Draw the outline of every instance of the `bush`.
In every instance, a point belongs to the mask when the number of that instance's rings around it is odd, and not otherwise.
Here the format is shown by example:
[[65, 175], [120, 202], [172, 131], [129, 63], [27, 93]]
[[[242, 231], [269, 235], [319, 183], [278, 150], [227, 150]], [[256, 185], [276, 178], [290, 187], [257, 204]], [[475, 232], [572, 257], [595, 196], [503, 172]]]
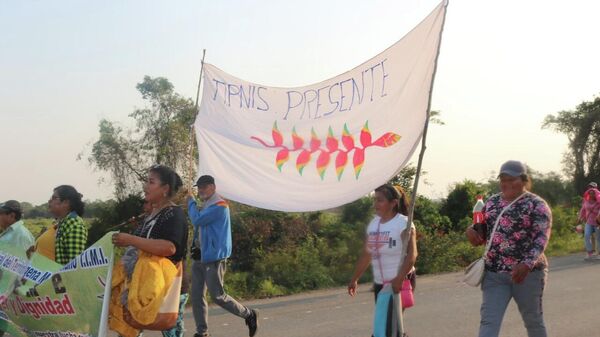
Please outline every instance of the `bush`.
[[298, 247], [274, 252], [264, 256], [262, 260], [256, 262], [255, 267], [255, 271], [256, 275], [262, 278], [271, 280], [277, 285], [282, 287], [288, 291], [293, 292], [316, 289], [333, 285], [334, 283], [327, 269], [319, 259], [320, 253], [315, 244], [318, 240], [313, 238], [309, 238]]
[[117, 225], [129, 219], [142, 213], [142, 207], [145, 199], [138, 195], [129, 195], [128, 197], [122, 200], [107, 202], [103, 204], [96, 210], [97, 214], [97, 218], [93, 220], [88, 232], [88, 247], [104, 236], [108, 232], [112, 230], [118, 230], [126, 232], [131, 232], [133, 229], [131, 224], [120, 228], [114, 227]]
[[464, 217], [470, 217], [472, 213], [472, 208], [476, 201], [476, 196], [485, 194], [487, 191], [483, 185], [469, 180], [466, 180], [461, 183], [455, 184], [453, 188], [443, 202], [439, 214], [448, 216], [454, 226], [450, 229], [453, 231], [459, 231], [458, 225]]
[[373, 202], [370, 197], [364, 197], [351, 203], [347, 204], [342, 207], [342, 214], [340, 220], [341, 223], [350, 224], [361, 224], [366, 226], [369, 222], [373, 216], [373, 212], [372, 208]]
[[271, 279], [266, 279], [261, 282], [260, 283], [257, 291], [256, 294], [258, 297], [266, 297], [268, 298], [273, 297], [280, 296], [285, 294], [285, 289], [276, 285], [275, 285]]
[[432, 234], [425, 232], [418, 235], [418, 256], [416, 266], [418, 274], [424, 274], [454, 271], [463, 268], [482, 255], [482, 247], [473, 247], [467, 242], [463, 233], [437, 234]]
[[224, 288], [227, 293], [231, 296], [235, 298], [243, 298], [248, 297], [248, 294], [252, 294], [251, 289], [248, 288], [248, 283], [249, 273], [245, 272], [227, 272], [226, 274]]

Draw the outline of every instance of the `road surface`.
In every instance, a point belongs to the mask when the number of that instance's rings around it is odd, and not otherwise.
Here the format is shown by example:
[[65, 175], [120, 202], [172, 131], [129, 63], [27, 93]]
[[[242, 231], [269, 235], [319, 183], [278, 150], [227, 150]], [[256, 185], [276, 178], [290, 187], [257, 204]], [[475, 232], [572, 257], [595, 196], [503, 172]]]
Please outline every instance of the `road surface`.
[[[374, 303], [369, 284], [360, 284], [358, 296], [351, 298], [347, 295], [345, 287], [311, 292], [279, 298], [247, 301], [243, 304], [261, 310], [259, 337], [312, 337], [316, 336], [339, 337], [370, 337]], [[550, 259], [551, 266], [544, 301], [545, 317], [549, 336], [574, 337], [600, 337], [600, 261], [584, 262], [581, 254]], [[477, 335], [479, 320], [479, 308], [481, 301], [481, 290], [460, 283], [461, 272], [418, 277], [415, 295], [416, 305], [405, 313], [405, 325], [410, 336], [441, 337], [461, 337]], [[219, 307], [211, 306], [209, 324], [212, 337], [236, 337], [247, 336], [247, 330], [243, 320], [226, 312]], [[502, 337], [527, 336], [515, 303], [511, 301], [506, 313], [501, 333]], [[185, 312], [186, 336], [192, 337], [195, 330], [191, 308]], [[146, 331], [144, 337], [159, 336], [161, 333]]]

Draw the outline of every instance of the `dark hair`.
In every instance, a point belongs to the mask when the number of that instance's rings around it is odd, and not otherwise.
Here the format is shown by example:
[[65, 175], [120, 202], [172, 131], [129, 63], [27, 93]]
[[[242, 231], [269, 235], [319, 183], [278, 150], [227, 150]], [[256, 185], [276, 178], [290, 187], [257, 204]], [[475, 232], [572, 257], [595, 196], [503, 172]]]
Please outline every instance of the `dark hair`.
[[158, 175], [159, 179], [163, 185], [168, 185], [169, 187], [168, 197], [172, 197], [183, 185], [182, 181], [180, 177], [174, 170], [167, 166], [163, 165], [153, 165], [149, 170], [150, 173], [154, 173]]
[[384, 184], [375, 189], [375, 191], [380, 193], [389, 201], [398, 200], [398, 204], [394, 206], [394, 212], [402, 214], [406, 216], [408, 215], [408, 208], [409, 206], [408, 199], [404, 190], [399, 186], [393, 186], [389, 184]]
[[15, 215], [15, 220], [18, 221], [22, 218], [23, 212], [21, 206], [21, 205], [18, 201], [14, 200], [9, 200], [4, 203], [0, 205], [0, 214], [11, 214], [11, 213]]
[[85, 205], [81, 198], [83, 197], [73, 186], [67, 185], [61, 185], [53, 189], [56, 193], [61, 201], [65, 201], [65, 200], [69, 201], [70, 210], [76, 212], [81, 218], [84, 213], [84, 209]]
[[22, 213], [19, 211], [11, 209], [4, 208], [1, 212], [0, 210], [0, 214], [7, 214], [7, 215], [11, 214], [11, 213], [15, 215], [15, 220], [18, 221], [22, 218]]

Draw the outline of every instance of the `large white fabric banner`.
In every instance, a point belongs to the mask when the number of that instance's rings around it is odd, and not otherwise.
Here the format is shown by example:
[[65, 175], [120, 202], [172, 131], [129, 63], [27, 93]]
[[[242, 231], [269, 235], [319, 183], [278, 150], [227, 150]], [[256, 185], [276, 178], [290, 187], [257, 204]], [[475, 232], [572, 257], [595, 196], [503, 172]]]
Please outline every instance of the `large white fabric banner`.
[[440, 40], [446, 4], [441, 2], [422, 22], [399, 41], [380, 54], [346, 73], [313, 85], [295, 88], [268, 87], [238, 79], [209, 64], [204, 65], [204, 85], [202, 101], [195, 124], [199, 153], [199, 175], [209, 174], [215, 177], [218, 191], [225, 197], [246, 204], [268, 209], [287, 211], [312, 211], [332, 208], [360, 198], [391, 178], [407, 163], [420, 140], [426, 119], [429, 96]]

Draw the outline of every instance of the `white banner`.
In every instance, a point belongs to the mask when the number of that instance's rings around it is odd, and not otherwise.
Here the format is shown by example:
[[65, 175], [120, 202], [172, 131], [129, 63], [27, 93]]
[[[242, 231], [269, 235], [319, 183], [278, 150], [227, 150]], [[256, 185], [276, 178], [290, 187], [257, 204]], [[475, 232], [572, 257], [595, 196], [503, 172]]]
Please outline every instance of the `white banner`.
[[421, 138], [426, 119], [430, 93], [446, 7], [442, 2], [431, 14], [399, 41], [372, 59], [349, 71], [326, 81], [304, 87], [292, 88], [269, 87], [245, 81], [232, 76], [209, 64], [204, 65], [204, 85], [202, 101], [195, 124], [199, 151], [199, 175], [209, 174], [215, 177], [218, 191], [225, 197], [246, 204], [263, 208], [284, 211], [313, 211], [331, 208], [356, 200], [390, 179], [407, 163]]

